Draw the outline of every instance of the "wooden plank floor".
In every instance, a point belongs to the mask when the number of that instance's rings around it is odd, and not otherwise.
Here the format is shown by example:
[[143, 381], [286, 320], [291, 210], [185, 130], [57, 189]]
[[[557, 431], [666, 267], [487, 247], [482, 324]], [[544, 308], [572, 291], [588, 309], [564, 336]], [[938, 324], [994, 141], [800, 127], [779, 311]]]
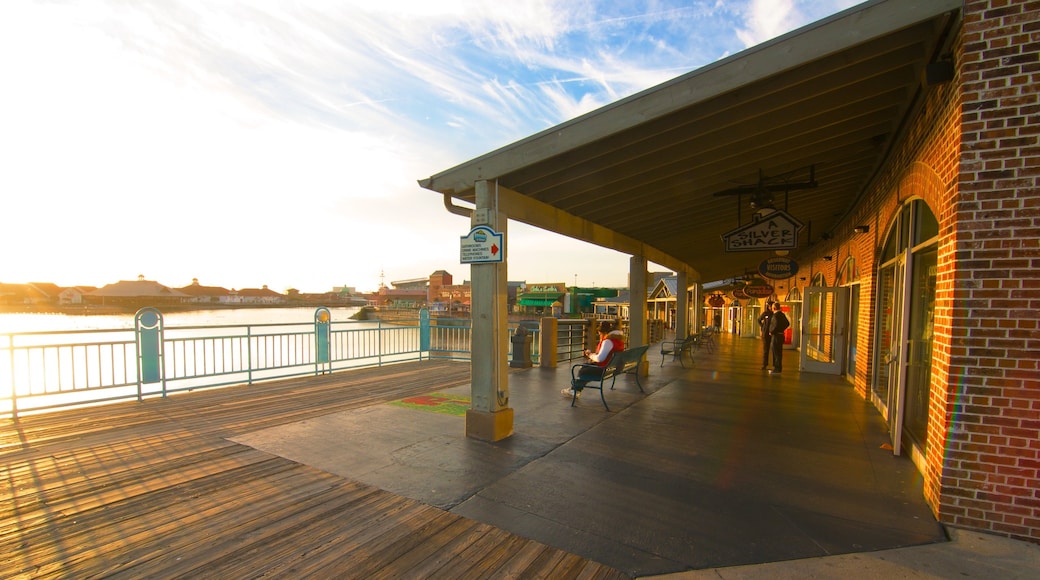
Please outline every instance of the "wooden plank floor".
[[159, 399], [108, 405], [0, 421], [0, 578], [251, 578], [255, 577], [388, 578], [626, 578], [620, 571], [442, 510], [232, 442], [228, 437], [326, 414], [372, 405], [469, 383], [468, 364], [425, 361], [254, 385], [195, 392]]

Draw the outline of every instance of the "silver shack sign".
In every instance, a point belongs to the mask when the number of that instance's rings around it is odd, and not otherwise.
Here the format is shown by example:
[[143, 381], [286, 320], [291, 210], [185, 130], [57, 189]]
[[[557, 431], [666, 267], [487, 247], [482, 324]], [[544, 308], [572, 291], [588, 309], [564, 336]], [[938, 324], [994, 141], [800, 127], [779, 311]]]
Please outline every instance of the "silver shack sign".
[[766, 251], [790, 249], [798, 248], [798, 233], [802, 229], [803, 224], [782, 210], [777, 210], [772, 213], [752, 223], [733, 230], [722, 235], [725, 245], [726, 252], [756, 251]]

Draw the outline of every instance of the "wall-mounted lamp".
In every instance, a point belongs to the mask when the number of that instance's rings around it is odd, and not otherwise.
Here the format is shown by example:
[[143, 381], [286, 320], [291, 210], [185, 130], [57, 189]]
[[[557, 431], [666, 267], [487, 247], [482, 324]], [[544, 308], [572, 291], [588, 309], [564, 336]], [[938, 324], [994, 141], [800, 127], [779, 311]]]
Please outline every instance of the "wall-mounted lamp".
[[800, 276], [799, 281], [804, 281], [802, 282], [806, 281], [806, 278], [805, 277], [801, 277]]
[[869, 225], [862, 225], [854, 227], [854, 232], [858, 234], [868, 233], [870, 228]]
[[833, 256], [829, 255], [826, 255], [821, 258], [825, 261], [829, 262], [833, 260]]

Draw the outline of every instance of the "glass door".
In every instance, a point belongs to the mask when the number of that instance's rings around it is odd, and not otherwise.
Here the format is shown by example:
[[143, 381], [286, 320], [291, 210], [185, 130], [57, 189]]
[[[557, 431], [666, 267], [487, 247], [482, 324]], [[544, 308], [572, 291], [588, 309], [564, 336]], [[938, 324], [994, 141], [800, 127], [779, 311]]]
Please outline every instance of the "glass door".
[[878, 272], [877, 327], [874, 366], [876, 370], [872, 390], [872, 400], [888, 421], [894, 455], [900, 455], [905, 442], [909, 442], [915, 462], [922, 456], [926, 447], [932, 354], [932, 329], [934, 317], [937, 259], [938, 221], [922, 200], [914, 200], [902, 209], [887, 237], [882, 252], [882, 264]]
[[842, 287], [806, 287], [803, 299], [802, 324], [802, 334], [803, 346], [801, 350], [800, 366], [802, 371], [836, 374], [841, 374], [843, 370], [843, 357], [845, 353], [846, 325], [848, 319], [847, 302], [847, 289]]

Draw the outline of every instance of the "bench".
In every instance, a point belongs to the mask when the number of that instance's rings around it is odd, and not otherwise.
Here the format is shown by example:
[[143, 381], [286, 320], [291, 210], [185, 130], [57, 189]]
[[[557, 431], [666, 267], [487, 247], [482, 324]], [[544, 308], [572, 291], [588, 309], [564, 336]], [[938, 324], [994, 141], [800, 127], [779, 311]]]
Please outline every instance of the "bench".
[[[609, 362], [603, 368], [593, 363], [584, 363], [573, 365], [571, 370], [572, 378], [572, 387], [580, 381], [586, 382], [583, 389], [596, 389], [600, 391], [601, 399], [606, 410], [610, 410], [605, 399], [603, 386], [608, 379], [611, 383], [610, 387], [612, 391], [617, 376], [622, 374], [631, 373], [635, 374], [640, 392], [645, 393], [639, 380], [639, 366], [649, 347], [645, 345], [624, 350], [613, 354]], [[602, 368], [603, 372], [600, 377], [583, 377], [579, 379], [580, 369], [589, 368]], [[578, 390], [572, 390], [572, 396], [571, 407], [575, 405]]]
[[703, 329], [696, 344], [698, 351], [701, 346], [705, 346], [711, 354], [715, 351], [716, 341], [716, 331], [715, 327], [710, 327], [710, 326]]
[[690, 334], [687, 338], [661, 342], [661, 366], [663, 367], [666, 355], [672, 355], [673, 361], [678, 360], [684, 369], [685, 367], [684, 358], [688, 359], [692, 366], [694, 362], [693, 355], [693, 350], [698, 347], [702, 336], [695, 334]]

